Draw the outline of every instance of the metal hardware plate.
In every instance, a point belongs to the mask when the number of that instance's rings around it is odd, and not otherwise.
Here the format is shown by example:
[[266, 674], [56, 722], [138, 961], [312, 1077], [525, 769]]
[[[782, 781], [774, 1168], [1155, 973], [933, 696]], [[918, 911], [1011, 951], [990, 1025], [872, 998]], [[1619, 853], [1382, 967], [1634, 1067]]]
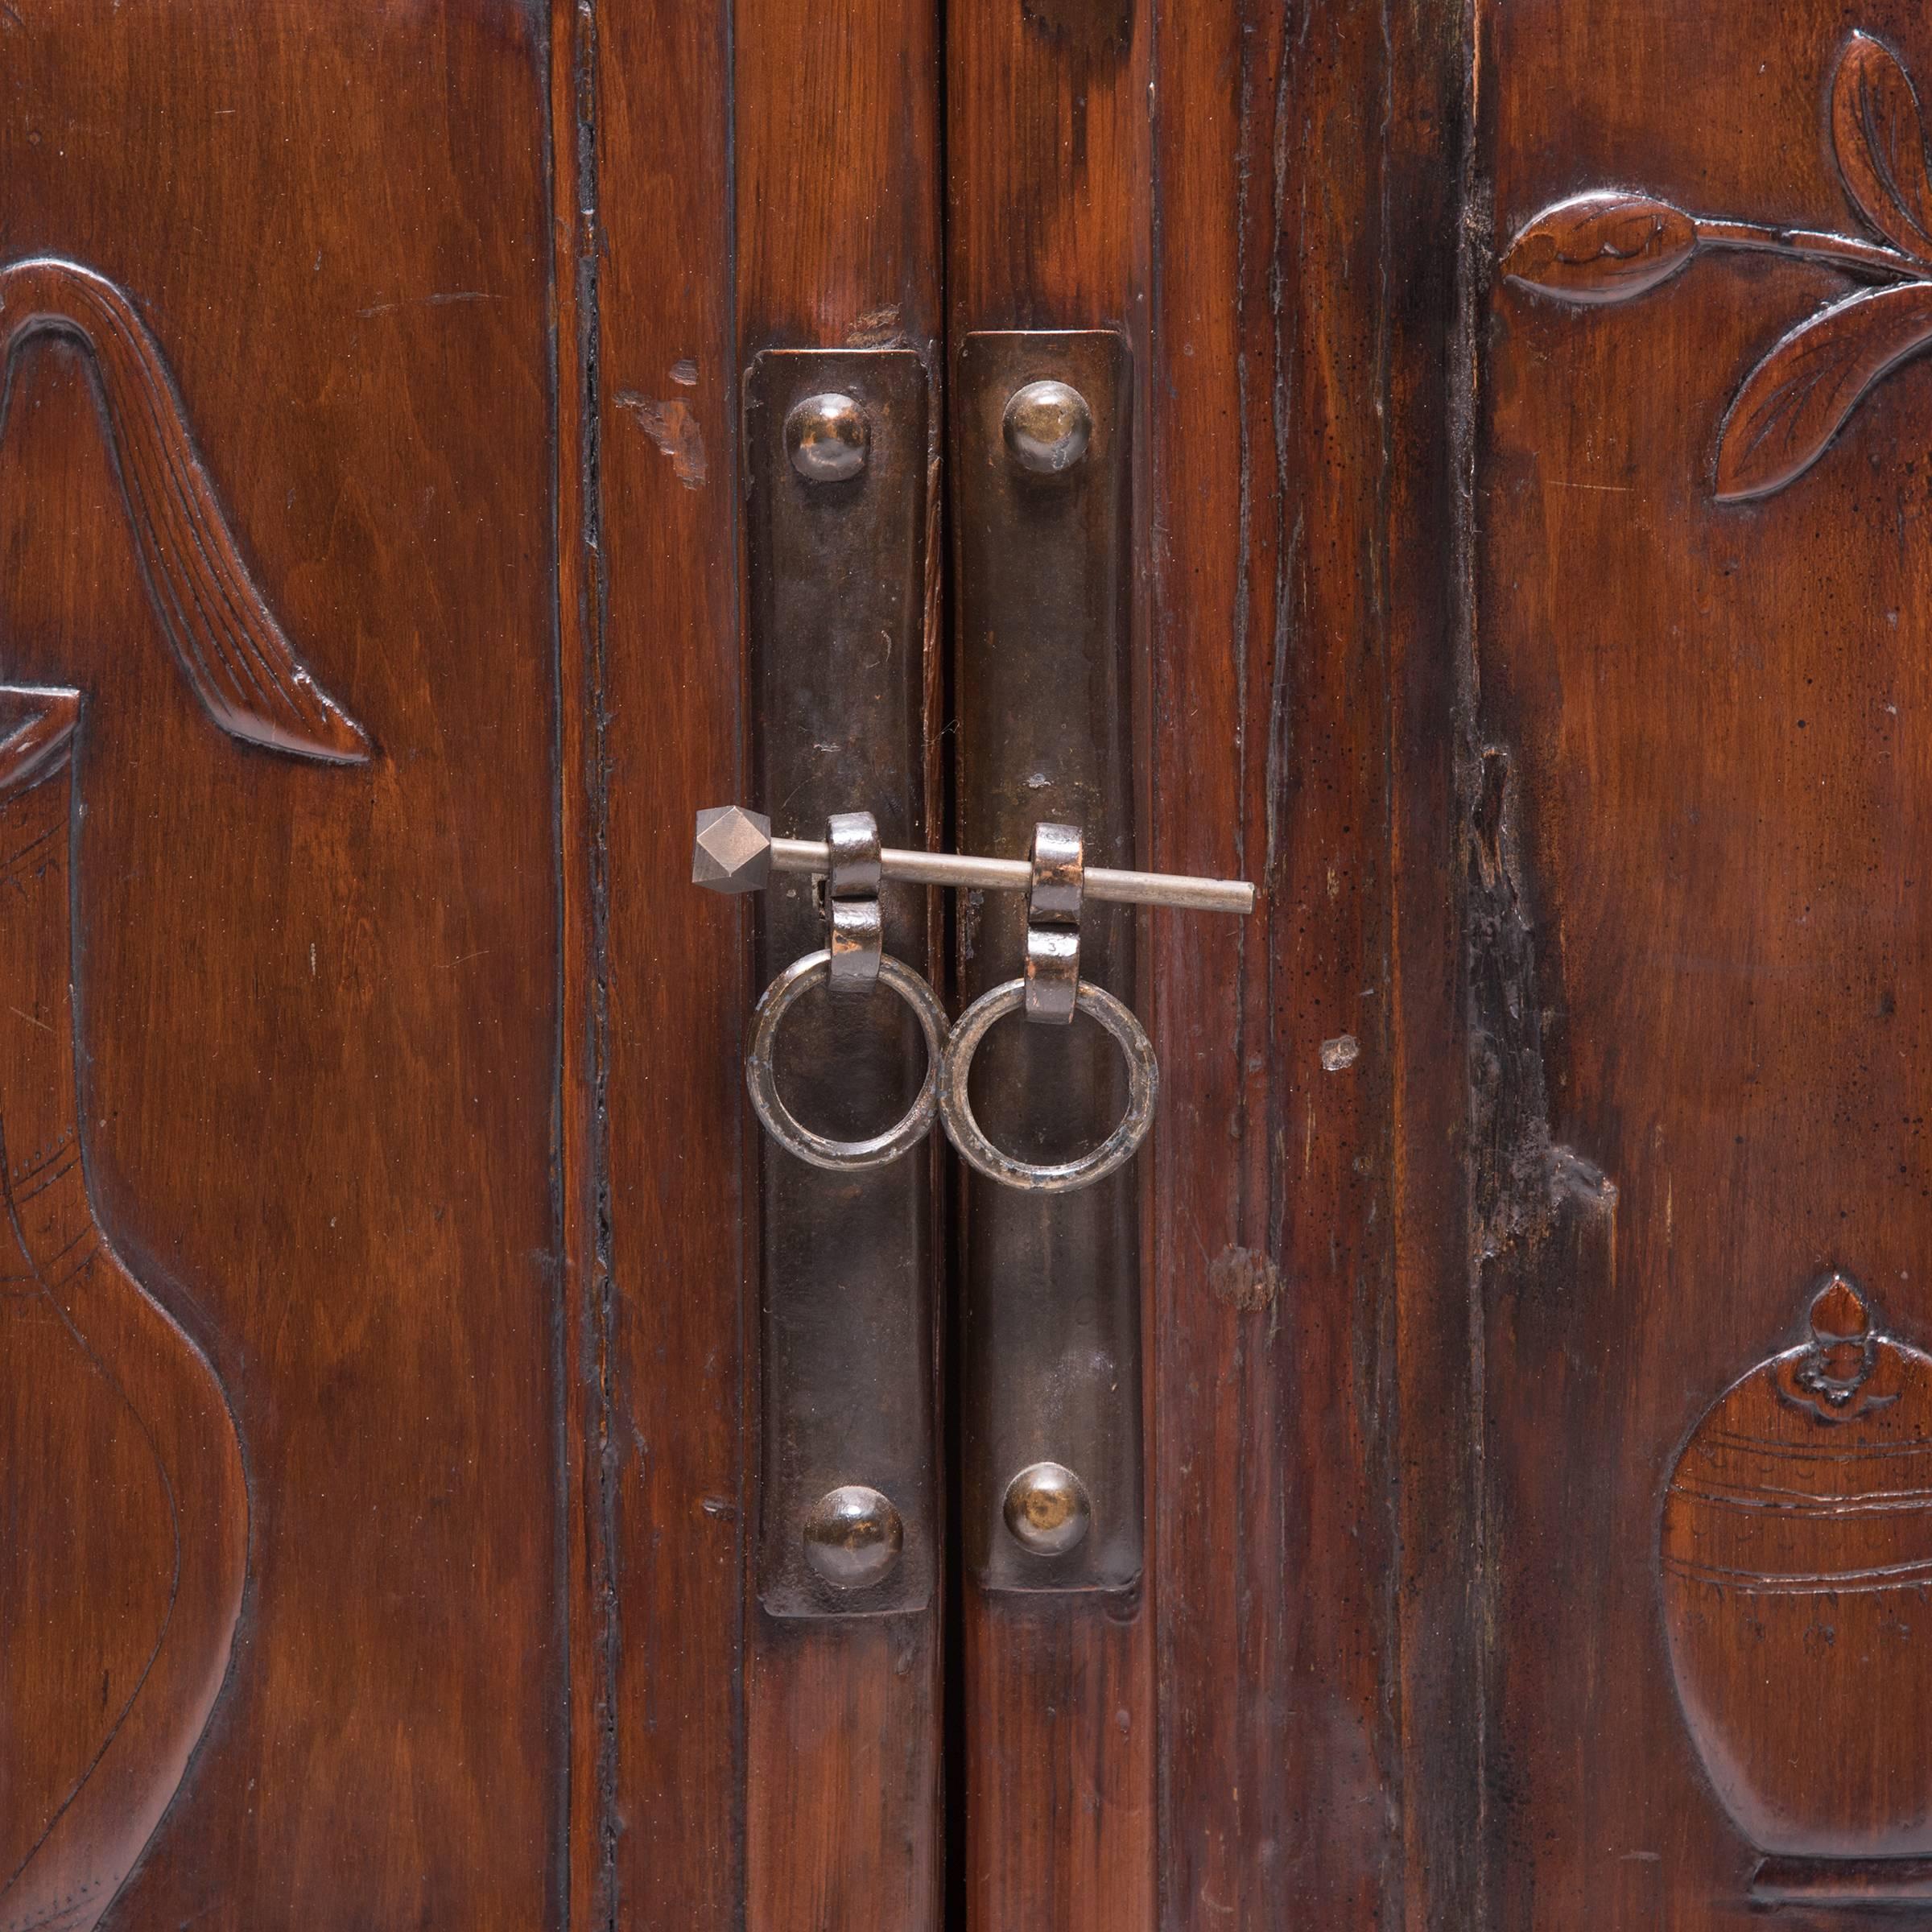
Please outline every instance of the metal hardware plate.
[[[982, 332], [967, 336], [956, 360], [958, 844], [967, 851], [1024, 852], [1042, 819], [1080, 826], [1090, 867], [1131, 867], [1134, 857], [1131, 595], [1131, 361], [1125, 338], [1112, 331]], [[969, 1172], [963, 1228], [963, 1536], [969, 1571], [989, 1591], [1123, 1590], [1140, 1579], [1143, 1550], [1139, 1188], [1136, 1162], [1080, 1192], [1022, 1192]], [[987, 1034], [973, 1078], [973, 1107], [993, 1141], [1026, 1160], [1059, 1161], [1106, 1137], [1127, 1106], [1125, 1070], [1113, 1040], [1092, 1022], [1030, 1026], [1015, 1015]], [[1016, 894], [972, 893], [959, 920], [962, 993], [970, 999], [1022, 972], [1027, 906]], [[1135, 989], [1134, 914], [1088, 891], [1080, 932], [1080, 976], [1132, 1002]]]
[[[929, 452], [927, 374], [912, 350], [766, 351], [753, 361], [744, 382], [755, 795], [770, 803], [775, 833], [823, 839], [832, 813], [869, 810], [888, 844], [929, 844], [924, 776], [924, 646]], [[777, 1616], [817, 1618], [919, 1611], [933, 1600], [937, 1569], [933, 1271], [933, 1154], [928, 1141], [890, 1166], [843, 1174], [808, 1166], [766, 1142], [760, 1148], [763, 1348], [758, 1582], [763, 1607]], [[786, 1022], [776, 1069], [787, 1101], [809, 1126], [843, 1139], [873, 1134], [903, 1114], [926, 1069], [926, 1046], [906, 1009], [883, 987], [836, 1003], [819, 988], [802, 997]], [[828, 943], [822, 899], [812, 877], [774, 875], [762, 900], [757, 944], [762, 985]], [[885, 951], [922, 974], [927, 972], [927, 894], [901, 886], [882, 894]]]

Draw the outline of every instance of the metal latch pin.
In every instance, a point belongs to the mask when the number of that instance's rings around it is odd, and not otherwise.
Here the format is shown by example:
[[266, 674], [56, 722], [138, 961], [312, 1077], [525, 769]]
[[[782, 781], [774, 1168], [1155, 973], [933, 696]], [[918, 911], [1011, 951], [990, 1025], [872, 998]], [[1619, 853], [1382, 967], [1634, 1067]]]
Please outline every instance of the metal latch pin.
[[[772, 836], [768, 817], [731, 805], [697, 813], [692, 882], [720, 893], [745, 893], [763, 889], [773, 873], [829, 875], [833, 861], [827, 841]], [[1253, 910], [1256, 888], [1249, 881], [1219, 880], [1091, 866], [1084, 870], [1084, 896], [1092, 901], [1246, 914]], [[949, 888], [1028, 891], [1034, 881], [1031, 861], [888, 848], [878, 854], [881, 877]]]

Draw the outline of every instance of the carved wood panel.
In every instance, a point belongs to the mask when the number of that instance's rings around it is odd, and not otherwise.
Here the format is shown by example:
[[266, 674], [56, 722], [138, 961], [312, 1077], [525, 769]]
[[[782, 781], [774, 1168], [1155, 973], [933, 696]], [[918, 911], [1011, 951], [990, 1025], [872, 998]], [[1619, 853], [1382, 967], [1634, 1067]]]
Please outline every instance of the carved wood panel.
[[[89, 1191], [76, 1071], [82, 1057], [69, 868], [85, 806], [76, 774], [81, 693], [0, 685], [0, 975], [10, 1022], [0, 1055], [0, 1188], [12, 1406], [0, 1513], [25, 1560], [7, 1600], [0, 1679], [11, 1694], [5, 1735], [22, 1740], [8, 1779], [9, 1839], [0, 1868], [0, 1926], [86, 1932], [108, 1907], [175, 1793], [227, 1670], [246, 1575], [247, 1499], [241, 1447], [224, 1389], [206, 1358], [126, 1269], [102, 1228]], [[299, 661], [248, 572], [188, 427], [163, 355], [126, 292], [81, 263], [41, 257], [0, 266], [7, 382], [19, 348], [40, 334], [70, 337], [84, 349], [145, 580], [180, 667], [211, 717], [237, 738], [329, 762], [364, 762], [367, 739]], [[66, 1473], [91, 1447], [80, 1416], [104, 1407], [95, 1426], [134, 1460], [77, 1497]], [[111, 1606], [159, 1590], [126, 1645]], [[46, 1453], [45, 1438], [65, 1436], [67, 1455]]]
[[1932, 180], [1920, 101], [1899, 57], [1880, 39], [1855, 30], [1839, 48], [1831, 76], [1829, 126], [1832, 154], [1847, 199], [1877, 240], [1793, 225], [1695, 215], [1641, 192], [1597, 188], [1544, 208], [1516, 237], [1502, 262], [1503, 274], [1526, 288], [1589, 308], [1629, 300], [1676, 275], [1700, 252], [1740, 250], [1826, 266], [1871, 284], [1810, 315], [1781, 338], [1737, 389], [1723, 420], [1711, 473], [1718, 500], [1734, 503], [1782, 489], [1818, 459], [1874, 385], [1932, 341]]
[[98, 9], [22, 0], [0, 11], [10, 89], [0, 122], [0, 312], [10, 376], [0, 472], [0, 1126], [9, 1220], [0, 1232], [0, 1500], [10, 1557], [0, 1579], [0, 1926], [536, 1925], [559, 1922], [564, 1832], [559, 1218], [552, 1177], [558, 1096], [557, 656], [547, 50], [543, 22], [522, 9]]
[[[1476, 1150], [1477, 1628], [1480, 1917], [1496, 1925], [1740, 1926], [1780, 1899], [1912, 1898], [1924, 1788], [1918, 1591], [1763, 1583], [1913, 1562], [1911, 1455], [1888, 1499], [1852, 1493], [1873, 1453], [1917, 1441], [1932, 1176], [1923, 1110], [1932, 963], [1922, 853], [1932, 828], [1926, 444], [1932, 436], [1923, 134], [1911, 78], [1932, 71], [1925, 16], [1908, 6], [1535, 5], [1482, 9], [1478, 149], [1484, 235], [1469, 267], [1473, 332], [1467, 943]], [[1839, 1269], [1885, 1316], [1864, 1407], [1844, 1410], [1794, 1382], [1859, 1331], [1831, 1306], [1788, 1348], [1806, 1285]]]

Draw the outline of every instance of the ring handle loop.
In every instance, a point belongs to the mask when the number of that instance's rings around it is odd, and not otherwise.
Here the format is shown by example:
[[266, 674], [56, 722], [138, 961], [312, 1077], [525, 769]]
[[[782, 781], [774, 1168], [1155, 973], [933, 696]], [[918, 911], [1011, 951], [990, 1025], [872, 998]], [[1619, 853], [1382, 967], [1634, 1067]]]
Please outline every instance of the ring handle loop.
[[881, 958], [877, 980], [910, 1007], [923, 1034], [927, 1055], [927, 1073], [914, 1103], [900, 1121], [881, 1134], [857, 1141], [840, 1141], [815, 1133], [796, 1119], [778, 1092], [773, 1056], [779, 1030], [789, 1009], [812, 985], [828, 978], [833, 955], [825, 948], [795, 960], [774, 980], [759, 1000], [745, 1063], [747, 1088], [759, 1121], [774, 1140], [800, 1160], [824, 1169], [848, 1172], [886, 1165], [904, 1155], [929, 1133], [937, 1113], [939, 1078], [948, 1037], [947, 1020], [937, 997], [923, 976], [890, 955]]
[[1150, 1039], [1132, 1011], [1116, 997], [1088, 980], [1078, 984], [1077, 1008], [1100, 1024], [1119, 1044], [1129, 1070], [1129, 1100], [1123, 1117], [1104, 1141], [1071, 1162], [1042, 1164], [1024, 1162], [998, 1148], [987, 1137], [974, 1116], [968, 1090], [972, 1059], [987, 1034], [1000, 1018], [1025, 1007], [1026, 980], [1017, 978], [996, 986], [980, 997], [960, 1018], [943, 1051], [939, 1085], [939, 1109], [947, 1134], [963, 1158], [979, 1172], [1013, 1188], [1040, 1194], [1069, 1193], [1092, 1185], [1124, 1165], [1138, 1150], [1150, 1127], [1158, 1092], [1158, 1065]]

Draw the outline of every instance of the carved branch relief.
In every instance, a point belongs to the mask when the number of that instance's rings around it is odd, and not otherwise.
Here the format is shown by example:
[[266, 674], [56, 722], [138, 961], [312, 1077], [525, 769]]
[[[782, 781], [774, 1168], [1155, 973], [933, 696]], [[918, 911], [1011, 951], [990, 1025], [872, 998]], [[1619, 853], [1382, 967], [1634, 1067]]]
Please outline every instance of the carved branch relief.
[[1899, 59], [1877, 39], [1854, 31], [1841, 50], [1831, 85], [1831, 139], [1846, 196], [1877, 239], [1693, 215], [1641, 191], [1596, 189], [1545, 207], [1513, 239], [1501, 266], [1509, 279], [1547, 297], [1588, 307], [1632, 300], [1678, 275], [1700, 253], [1736, 249], [1825, 263], [1869, 284], [1803, 320], [1771, 347], [1733, 397], [1719, 433], [1714, 478], [1718, 500], [1732, 503], [1766, 496], [1788, 485], [1818, 460], [1865, 396], [1885, 375], [1932, 342], [1932, 178], [1918, 97]]
[[[208, 1359], [118, 1257], [92, 1199], [79, 1121], [72, 886], [81, 692], [0, 685], [0, 1509], [21, 1551], [0, 1596], [0, 1736], [39, 1742], [0, 1769], [0, 1932], [89, 1932], [111, 1901], [163, 1818], [206, 1727], [227, 1671], [247, 1572], [249, 1501], [239, 1437], [224, 1390]], [[59, 330], [89, 351], [101, 419], [117, 458], [126, 506], [155, 609], [185, 677], [225, 731], [286, 753], [352, 763], [369, 755], [365, 736], [303, 667], [245, 566], [158, 348], [124, 292], [79, 263], [39, 258], [0, 267], [9, 394], [15, 350], [36, 332]], [[63, 1694], [72, 1707], [64, 1721], [17, 1722]]]

